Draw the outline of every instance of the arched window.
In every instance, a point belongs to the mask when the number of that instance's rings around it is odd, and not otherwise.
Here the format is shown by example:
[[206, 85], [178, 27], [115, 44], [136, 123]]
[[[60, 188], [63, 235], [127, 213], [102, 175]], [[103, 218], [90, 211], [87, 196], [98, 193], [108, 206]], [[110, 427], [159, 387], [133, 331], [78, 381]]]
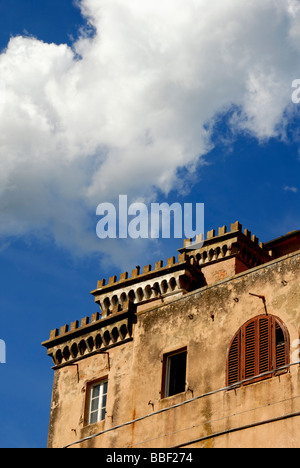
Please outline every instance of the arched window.
[[[272, 377], [274, 375], [271, 371], [275, 373], [277, 369], [289, 363], [289, 338], [287, 329], [280, 319], [274, 316], [268, 315], [260, 315], [246, 322], [238, 331], [231, 342], [228, 354], [227, 365], [227, 386], [229, 386], [247, 379], [252, 379], [248, 383]], [[259, 376], [264, 373], [269, 374]], [[283, 371], [287, 372], [287, 368]]]

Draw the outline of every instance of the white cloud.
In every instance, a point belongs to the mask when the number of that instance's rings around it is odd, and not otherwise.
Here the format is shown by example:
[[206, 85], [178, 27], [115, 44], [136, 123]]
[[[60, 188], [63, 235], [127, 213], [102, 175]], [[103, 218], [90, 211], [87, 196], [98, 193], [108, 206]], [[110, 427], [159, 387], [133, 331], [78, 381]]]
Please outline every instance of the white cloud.
[[285, 186], [284, 189], [284, 191], [288, 191], [296, 194], [297, 192], [298, 194], [298, 188], [293, 186]]
[[0, 235], [9, 236], [35, 232], [52, 237], [61, 245], [86, 252], [101, 249], [95, 233], [96, 220], [91, 220], [99, 203], [111, 200], [124, 193], [133, 198], [154, 198], [157, 188], [167, 193], [176, 183], [176, 169], [183, 166], [191, 167], [208, 152], [211, 146], [209, 129], [217, 114], [234, 106], [240, 110], [232, 116], [231, 123], [234, 131], [246, 131], [261, 139], [279, 136], [284, 129], [284, 118], [291, 100], [291, 83], [297, 76], [300, 51], [300, 14], [298, 2], [294, 0], [254, 0], [241, 4], [240, 0], [125, 0], [80, 0], [78, 4], [97, 32], [93, 37], [81, 37], [72, 49], [65, 45], [48, 44], [31, 37], [14, 37], [0, 56], [0, 81], [5, 84], [5, 99], [0, 100], [0, 202], [1, 218]]

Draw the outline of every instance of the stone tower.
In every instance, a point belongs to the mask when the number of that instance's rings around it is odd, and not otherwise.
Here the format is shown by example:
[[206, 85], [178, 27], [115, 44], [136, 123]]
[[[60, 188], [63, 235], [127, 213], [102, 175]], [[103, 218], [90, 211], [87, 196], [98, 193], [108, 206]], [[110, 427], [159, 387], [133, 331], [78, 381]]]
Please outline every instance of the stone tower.
[[50, 338], [43, 343], [54, 364], [54, 377], [48, 447], [76, 446], [85, 447], [187, 447], [282, 446], [299, 446], [300, 418], [298, 364], [292, 344], [299, 340], [300, 318], [300, 232], [296, 231], [263, 244], [237, 221], [227, 230], [226, 226], [210, 231], [200, 248], [192, 248], [191, 239], [186, 239], [176, 258], [156, 262], [154, 268], [149, 265], [134, 268], [130, 275], [126, 272], [99, 282], [92, 292], [100, 312], [51, 331]]

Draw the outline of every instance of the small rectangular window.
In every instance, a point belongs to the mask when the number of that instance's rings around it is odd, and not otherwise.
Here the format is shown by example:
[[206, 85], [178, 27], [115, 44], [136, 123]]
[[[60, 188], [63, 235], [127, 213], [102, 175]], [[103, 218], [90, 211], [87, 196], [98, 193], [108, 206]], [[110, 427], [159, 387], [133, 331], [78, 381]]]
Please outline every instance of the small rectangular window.
[[164, 357], [164, 368], [163, 389], [162, 394], [164, 398], [180, 393], [185, 391], [186, 375], [186, 369], [187, 353], [186, 349], [179, 351], [175, 353], [169, 354]]
[[108, 381], [106, 380], [97, 383], [91, 386], [89, 392], [89, 401], [88, 420], [88, 424], [93, 424], [100, 421], [105, 419], [107, 397]]

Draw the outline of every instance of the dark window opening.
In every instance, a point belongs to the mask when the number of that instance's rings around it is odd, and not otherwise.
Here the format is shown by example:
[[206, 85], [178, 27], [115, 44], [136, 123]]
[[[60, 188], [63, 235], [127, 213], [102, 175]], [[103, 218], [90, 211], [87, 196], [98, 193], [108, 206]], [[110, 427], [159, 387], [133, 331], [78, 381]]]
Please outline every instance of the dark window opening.
[[276, 331], [276, 346], [279, 346], [284, 344], [285, 342], [285, 340], [283, 332], [281, 328], [277, 328]]
[[165, 356], [164, 363], [164, 382], [163, 397], [168, 397], [185, 391], [186, 375], [186, 368], [187, 354], [186, 350]]

